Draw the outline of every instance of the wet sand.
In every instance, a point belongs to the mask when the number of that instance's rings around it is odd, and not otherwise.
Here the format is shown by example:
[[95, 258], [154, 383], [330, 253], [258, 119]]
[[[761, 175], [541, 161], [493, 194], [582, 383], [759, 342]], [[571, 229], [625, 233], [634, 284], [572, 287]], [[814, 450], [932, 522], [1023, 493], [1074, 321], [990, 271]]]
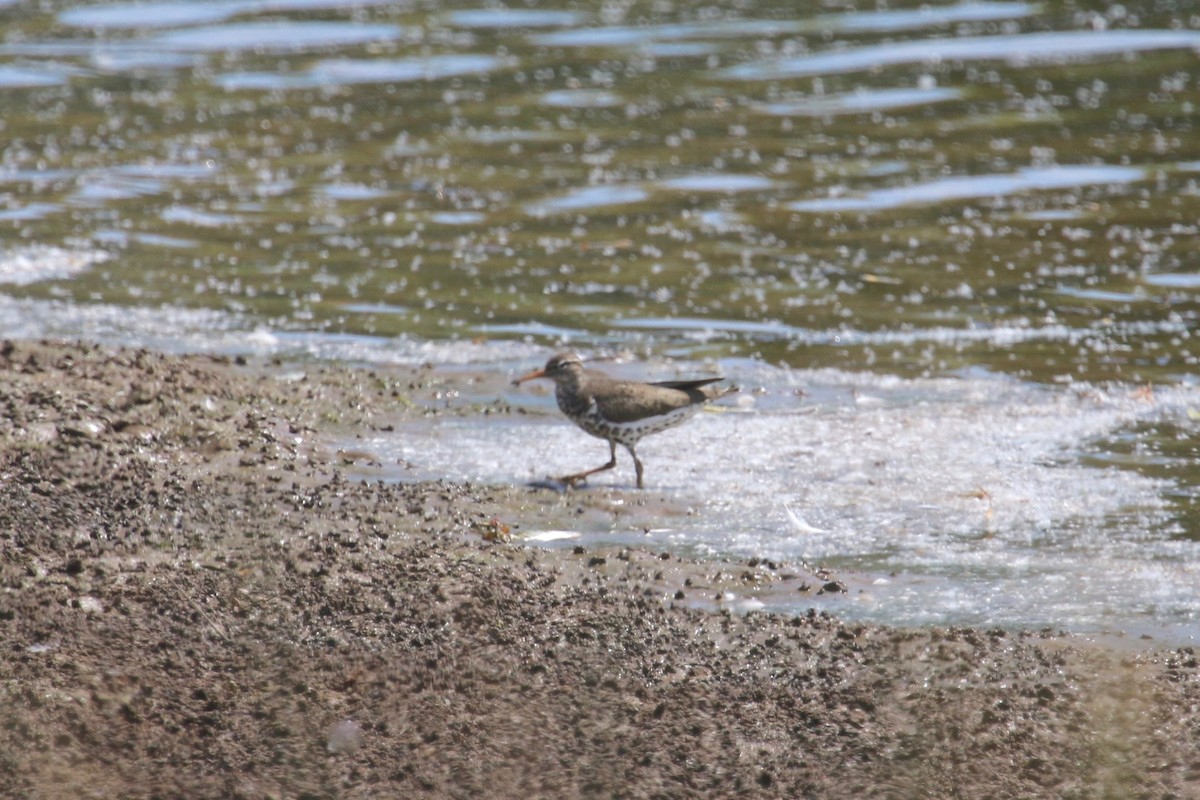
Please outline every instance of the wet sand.
[[[505, 408], [446, 408], [446, 386], [470, 378], [432, 368], [371, 370], [315, 365], [248, 364], [70, 344], [18, 342], [0, 346], [0, 554], [1, 793], [14, 797], [511, 797], [1200, 798], [1200, 667], [1192, 650], [1161, 648], [1151, 641], [1108, 647], [1067, 635], [974, 629], [898, 629], [838, 621], [836, 594], [800, 570], [761, 562], [705, 564], [635, 547], [570, 546], [546, 549], [505, 539], [524, 529], [560, 527], [613, 501], [654, 504], [653, 492], [570, 492], [432, 482], [393, 484], [360, 478], [368, 454], [334, 450], [339, 437], [437, 413], [508, 413]], [[820, 610], [796, 616], [732, 612], [712, 600], [733, 585], [800, 591], [804, 582]]]

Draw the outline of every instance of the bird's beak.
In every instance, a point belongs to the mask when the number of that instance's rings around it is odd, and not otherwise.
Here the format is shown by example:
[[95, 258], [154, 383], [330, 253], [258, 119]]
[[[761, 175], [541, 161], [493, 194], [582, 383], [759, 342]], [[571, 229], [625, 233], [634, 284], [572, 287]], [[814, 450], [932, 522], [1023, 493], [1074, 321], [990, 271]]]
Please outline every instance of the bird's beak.
[[536, 369], [513, 380], [512, 385], [518, 385], [524, 382], [535, 379], [547, 377], [544, 369]]

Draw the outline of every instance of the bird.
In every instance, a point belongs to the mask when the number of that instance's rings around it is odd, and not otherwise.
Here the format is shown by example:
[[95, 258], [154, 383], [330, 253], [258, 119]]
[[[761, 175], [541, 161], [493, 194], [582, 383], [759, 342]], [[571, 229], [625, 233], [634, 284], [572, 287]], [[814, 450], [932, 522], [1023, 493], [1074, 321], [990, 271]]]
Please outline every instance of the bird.
[[540, 378], [554, 380], [557, 405], [568, 418], [590, 435], [606, 440], [610, 447], [610, 460], [602, 466], [554, 479], [572, 488], [591, 475], [615, 468], [617, 464], [616, 447], [619, 443], [628, 451], [634, 462], [638, 489], [644, 489], [644, 468], [635, 448], [642, 437], [670, 428], [690, 418], [706, 404], [737, 391], [736, 387], [717, 387], [712, 385], [724, 379], [719, 377], [649, 383], [617, 379], [596, 371], [584, 368], [582, 359], [576, 353], [564, 352], [553, 355], [541, 369], [536, 369], [515, 379], [513, 385]]

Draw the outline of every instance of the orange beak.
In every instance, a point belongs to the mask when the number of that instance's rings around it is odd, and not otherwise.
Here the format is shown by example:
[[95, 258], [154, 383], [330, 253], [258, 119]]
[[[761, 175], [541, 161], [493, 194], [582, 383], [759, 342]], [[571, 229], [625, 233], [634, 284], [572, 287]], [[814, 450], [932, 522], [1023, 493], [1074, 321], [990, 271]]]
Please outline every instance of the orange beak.
[[544, 369], [536, 369], [513, 380], [512, 384], [515, 386], [527, 381], [535, 379], [547, 377]]

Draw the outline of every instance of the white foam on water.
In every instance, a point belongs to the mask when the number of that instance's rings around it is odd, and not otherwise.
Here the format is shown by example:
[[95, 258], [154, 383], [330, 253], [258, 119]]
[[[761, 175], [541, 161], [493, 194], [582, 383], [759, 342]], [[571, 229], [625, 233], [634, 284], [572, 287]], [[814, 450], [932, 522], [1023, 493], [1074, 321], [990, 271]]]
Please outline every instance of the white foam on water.
[[[839, 610], [849, 615], [890, 623], [1049, 626], [1090, 631], [1163, 627], [1184, 638], [1200, 633], [1200, 543], [1174, 538], [1169, 482], [1128, 469], [1087, 465], [1100, 440], [1142, 422], [1168, 419], [1185, 425], [1200, 401], [1197, 387], [1157, 387], [1151, 398], [1133, 386], [1037, 386], [995, 376], [912, 380], [831, 370], [790, 372], [742, 363], [726, 365], [725, 374], [759, 391], [739, 394], [725, 413], [710, 413], [640, 443], [649, 497], [666, 497], [684, 511], [664, 520], [633, 505], [587, 536], [624, 538], [636, 530], [644, 543], [699, 554], [733, 554], [823, 565], [879, 580]], [[608, 457], [606, 444], [581, 432], [557, 414], [549, 388], [512, 391], [506, 399], [531, 411], [527, 416], [430, 419], [355, 443], [388, 464], [404, 463], [396, 478], [439, 477], [493, 484], [532, 482], [601, 465]], [[633, 465], [621, 449], [616, 470], [592, 477], [591, 485], [633, 491]]]
[[410, 365], [433, 363], [443, 365], [462, 365], [504, 363], [523, 363], [544, 357], [544, 348], [520, 341], [426, 340], [409, 337], [386, 337], [274, 329], [232, 313], [215, 309], [196, 309], [173, 306], [122, 306], [100, 303], [81, 305], [63, 302], [11, 298], [0, 293], [0, 339], [84, 338], [104, 344], [150, 348], [172, 353], [207, 353], [305, 360], [336, 360], [344, 363]]
[[111, 257], [106, 252], [98, 250], [67, 250], [56, 246], [42, 245], [28, 245], [0, 250], [0, 284], [26, 285], [37, 282], [70, 278]]

